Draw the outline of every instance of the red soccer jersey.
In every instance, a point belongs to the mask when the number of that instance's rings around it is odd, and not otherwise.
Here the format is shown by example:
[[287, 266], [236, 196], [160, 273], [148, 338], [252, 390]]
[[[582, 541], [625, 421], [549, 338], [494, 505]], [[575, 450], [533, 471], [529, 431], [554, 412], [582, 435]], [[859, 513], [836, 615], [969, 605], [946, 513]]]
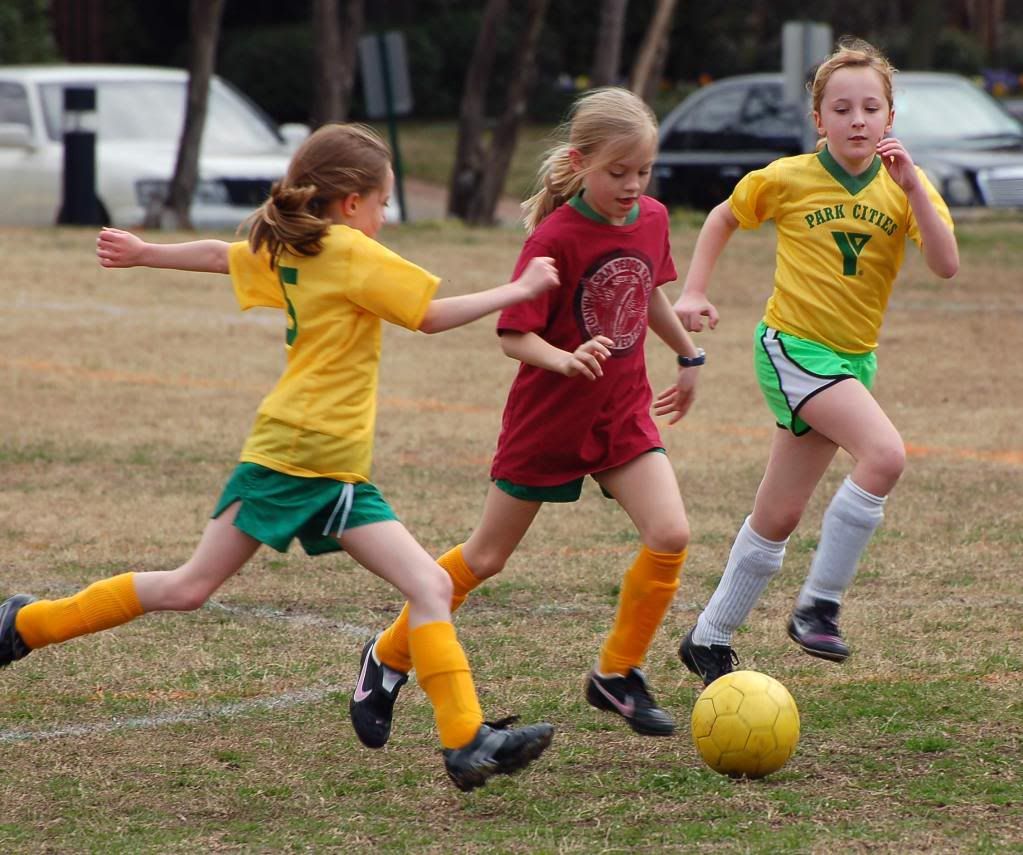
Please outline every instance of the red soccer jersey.
[[613, 340], [612, 357], [603, 364], [604, 376], [593, 382], [581, 376], [569, 377], [522, 363], [509, 392], [490, 477], [528, 486], [554, 486], [625, 463], [642, 453], [663, 444], [651, 414], [652, 394], [646, 371], [644, 349], [652, 290], [677, 277], [670, 251], [667, 212], [663, 205], [646, 195], [638, 202], [638, 216], [622, 225], [612, 225], [578, 202], [562, 205], [549, 215], [527, 240], [514, 271], [517, 278], [533, 256], [553, 256], [562, 284], [531, 301], [505, 309], [498, 319], [497, 331], [534, 332], [551, 344], [569, 352], [600, 334]]

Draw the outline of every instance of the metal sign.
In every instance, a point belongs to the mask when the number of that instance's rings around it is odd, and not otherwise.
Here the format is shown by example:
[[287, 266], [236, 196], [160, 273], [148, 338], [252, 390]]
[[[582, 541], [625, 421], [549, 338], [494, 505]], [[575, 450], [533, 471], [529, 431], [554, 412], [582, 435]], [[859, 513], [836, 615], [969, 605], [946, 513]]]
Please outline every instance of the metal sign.
[[412, 93], [403, 32], [390, 31], [360, 37], [358, 46], [361, 78], [367, 116], [372, 119], [407, 115], [411, 112], [413, 104]]
[[803, 135], [803, 149], [811, 152], [816, 144], [817, 133], [809, 119], [811, 107], [806, 85], [809, 73], [830, 54], [832, 47], [832, 30], [830, 25], [808, 21], [789, 21], [784, 23], [782, 35], [782, 65], [785, 103], [797, 105], [801, 115], [806, 117]]

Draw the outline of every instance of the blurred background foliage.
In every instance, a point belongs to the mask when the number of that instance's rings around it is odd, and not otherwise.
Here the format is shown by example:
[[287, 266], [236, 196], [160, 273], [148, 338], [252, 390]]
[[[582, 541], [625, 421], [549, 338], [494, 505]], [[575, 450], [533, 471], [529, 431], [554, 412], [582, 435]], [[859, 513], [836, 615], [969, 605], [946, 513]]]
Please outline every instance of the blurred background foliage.
[[[813, 19], [830, 24], [836, 37], [847, 32], [869, 39], [885, 50], [898, 68], [930, 68], [977, 76], [990, 69], [999, 70], [1003, 88], [1017, 89], [1023, 66], [1023, 3], [1016, 0], [819, 0], [811, 9]], [[65, 59], [180, 66], [187, 65], [189, 0], [142, 3], [133, 0], [1, 0], [0, 5], [0, 63]], [[226, 0], [216, 72], [237, 85], [279, 122], [308, 120], [313, 88], [311, 0]], [[807, 17], [808, 7], [802, 0], [751, 0], [747, 3], [678, 1], [660, 93], [654, 109], [666, 109], [702, 80], [780, 67], [782, 23]], [[405, 33], [413, 80], [416, 117], [424, 120], [457, 116], [467, 62], [476, 40], [483, 3], [472, 0], [376, 0], [366, 4], [366, 32], [395, 28]], [[542, 35], [537, 81], [530, 103], [530, 119], [547, 123], [560, 117], [592, 67], [598, 24], [596, 0], [552, 0]], [[89, 57], [66, 56], [54, 18], [66, 21], [82, 8], [90, 11], [90, 21], [102, 20]], [[623, 74], [630, 67], [652, 13], [655, 0], [629, 0], [622, 60]], [[524, 4], [512, 4], [499, 41], [493, 92], [502, 92]], [[1000, 21], [997, 44], [989, 44], [970, 24], [980, 3], [991, 3]], [[361, 92], [355, 87], [352, 118], [362, 116]]]

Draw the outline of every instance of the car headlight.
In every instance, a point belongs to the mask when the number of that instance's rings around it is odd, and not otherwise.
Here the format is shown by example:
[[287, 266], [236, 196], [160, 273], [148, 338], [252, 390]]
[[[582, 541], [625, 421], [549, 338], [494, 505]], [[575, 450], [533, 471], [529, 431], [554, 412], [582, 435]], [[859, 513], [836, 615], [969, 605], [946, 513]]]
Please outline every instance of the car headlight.
[[[168, 196], [171, 181], [159, 179], [144, 179], [136, 182], [135, 187], [136, 198], [139, 206], [147, 209], [153, 204], [161, 204]], [[226, 185], [221, 180], [204, 180], [198, 182], [193, 199], [194, 203], [208, 206], [229, 204], [230, 200]]]
[[206, 180], [204, 181], [199, 181], [194, 196], [194, 202], [205, 205], [225, 205], [229, 204], [230, 200], [227, 188], [223, 181], [217, 180]]

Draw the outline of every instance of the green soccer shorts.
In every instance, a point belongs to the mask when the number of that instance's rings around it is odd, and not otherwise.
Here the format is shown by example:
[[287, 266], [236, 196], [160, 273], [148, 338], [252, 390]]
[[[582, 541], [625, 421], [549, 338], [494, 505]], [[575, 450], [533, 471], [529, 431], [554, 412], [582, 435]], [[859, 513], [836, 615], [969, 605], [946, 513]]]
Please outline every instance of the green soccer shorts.
[[370, 482], [349, 483], [327, 478], [307, 478], [285, 474], [254, 463], [242, 462], [236, 467], [225, 486], [212, 516], [216, 518], [235, 502], [242, 503], [233, 524], [246, 534], [280, 552], [285, 552], [296, 537], [308, 555], [315, 555], [342, 549], [337, 539], [343, 532], [367, 524], [398, 519], [396, 515], [377, 488]]
[[789, 430], [799, 437], [812, 429], [798, 415], [803, 405], [817, 394], [846, 379], [858, 379], [868, 390], [872, 388], [877, 369], [876, 353], [850, 354], [836, 351], [822, 344], [785, 333], [769, 327], [762, 321], [757, 328], [754, 338], [754, 358], [756, 375], [762, 392], [779, 426]]

